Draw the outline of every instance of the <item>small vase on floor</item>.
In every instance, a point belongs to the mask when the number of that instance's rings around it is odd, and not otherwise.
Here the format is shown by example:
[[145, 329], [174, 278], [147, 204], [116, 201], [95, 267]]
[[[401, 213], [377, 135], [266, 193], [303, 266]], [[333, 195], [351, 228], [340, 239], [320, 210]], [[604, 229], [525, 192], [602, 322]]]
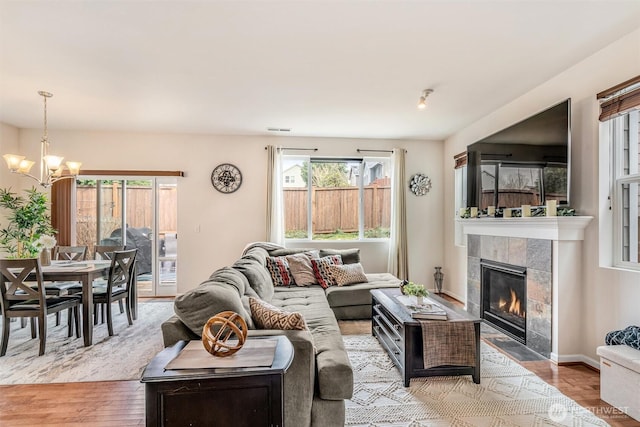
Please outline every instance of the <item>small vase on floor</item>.
[[47, 248], [45, 248], [41, 251], [40, 256], [40, 262], [42, 266], [47, 266], [51, 265], [51, 250]]
[[442, 291], [442, 288], [444, 275], [441, 270], [443, 268], [438, 266], [439, 267], [435, 267], [434, 280], [437, 294], [438, 293], [439, 295]]

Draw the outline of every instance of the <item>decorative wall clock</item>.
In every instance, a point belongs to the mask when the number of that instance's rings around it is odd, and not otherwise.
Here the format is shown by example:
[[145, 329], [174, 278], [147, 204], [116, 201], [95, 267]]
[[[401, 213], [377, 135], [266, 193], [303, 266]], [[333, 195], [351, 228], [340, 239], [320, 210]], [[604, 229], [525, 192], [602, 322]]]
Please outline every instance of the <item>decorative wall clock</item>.
[[220, 192], [227, 194], [235, 192], [240, 186], [242, 182], [242, 175], [239, 169], [234, 165], [227, 163], [216, 166], [211, 175], [211, 182], [214, 188]]
[[427, 176], [423, 174], [415, 174], [411, 179], [409, 185], [411, 192], [417, 196], [422, 196], [428, 193], [432, 186], [431, 179]]

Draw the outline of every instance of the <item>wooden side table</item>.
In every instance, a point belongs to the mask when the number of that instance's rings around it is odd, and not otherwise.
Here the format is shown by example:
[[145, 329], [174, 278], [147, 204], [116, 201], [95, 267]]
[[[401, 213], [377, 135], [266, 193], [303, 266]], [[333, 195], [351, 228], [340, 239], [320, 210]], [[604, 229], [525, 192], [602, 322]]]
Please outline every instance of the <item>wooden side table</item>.
[[145, 386], [146, 426], [213, 426], [282, 427], [284, 422], [284, 407], [283, 376], [293, 360], [294, 352], [293, 346], [285, 336], [269, 337], [248, 339], [278, 339], [274, 360], [271, 367], [198, 369], [178, 370], [164, 370], [165, 366], [182, 351], [188, 341], [181, 341], [171, 347], [165, 349], [152, 359], [143, 373], [141, 381]]

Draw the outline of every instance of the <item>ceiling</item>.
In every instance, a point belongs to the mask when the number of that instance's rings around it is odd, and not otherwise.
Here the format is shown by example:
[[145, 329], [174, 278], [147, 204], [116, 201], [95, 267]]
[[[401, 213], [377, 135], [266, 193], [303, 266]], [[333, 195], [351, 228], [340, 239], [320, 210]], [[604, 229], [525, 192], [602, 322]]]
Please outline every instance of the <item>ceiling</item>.
[[[42, 128], [42, 99], [36, 92], [43, 89], [55, 94], [48, 103], [49, 129], [102, 130], [220, 134], [267, 135], [267, 127], [292, 128], [288, 135], [372, 138], [444, 139], [623, 36], [640, 28], [640, 1], [591, 1], [569, 0], [541, 1], [398, 1], [317, 0], [303, 1], [124, 1], [0, 0], [0, 121], [21, 128]], [[415, 108], [423, 88], [434, 88], [425, 110]]]

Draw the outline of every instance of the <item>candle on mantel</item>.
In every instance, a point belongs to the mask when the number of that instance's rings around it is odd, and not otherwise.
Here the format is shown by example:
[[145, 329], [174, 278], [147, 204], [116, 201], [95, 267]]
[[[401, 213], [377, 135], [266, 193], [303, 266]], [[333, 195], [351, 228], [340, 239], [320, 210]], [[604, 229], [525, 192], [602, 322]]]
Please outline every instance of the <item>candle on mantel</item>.
[[523, 205], [521, 206], [522, 212], [522, 217], [530, 217], [531, 215], [531, 206], [529, 205]]
[[488, 206], [487, 211], [487, 215], [493, 217], [491, 216], [495, 216], [495, 206]]
[[557, 216], [557, 201], [555, 200], [547, 200], [546, 203], [546, 216]]
[[478, 208], [476, 207], [471, 207], [470, 210], [470, 215], [472, 218], [476, 218], [478, 215]]
[[466, 208], [460, 208], [459, 211], [459, 217], [463, 219], [466, 214]]
[[512, 214], [512, 212], [510, 208], [507, 208], [503, 209], [503, 217], [506, 218], [511, 218]]

